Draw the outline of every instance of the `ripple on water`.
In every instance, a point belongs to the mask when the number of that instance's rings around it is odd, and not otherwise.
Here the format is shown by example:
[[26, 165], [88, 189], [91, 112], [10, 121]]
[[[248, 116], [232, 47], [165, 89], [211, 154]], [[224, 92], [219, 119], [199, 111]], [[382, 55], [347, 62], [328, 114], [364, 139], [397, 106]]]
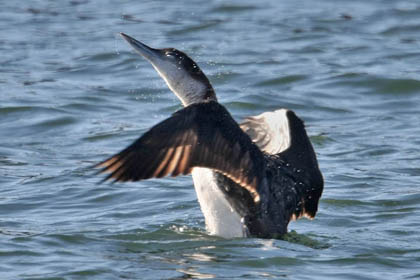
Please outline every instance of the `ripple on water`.
[[168, 32], [169, 37], [170, 36], [177, 36], [195, 32], [207, 30], [212, 28], [216, 28], [219, 25], [224, 22], [223, 20], [215, 19], [213, 20], [209, 20], [201, 22], [197, 24], [192, 24], [185, 26], [181, 28], [177, 27], [177, 28], [173, 30]]
[[262, 87], [268, 87], [285, 85], [304, 80], [308, 78], [308, 76], [304, 75], [285, 75], [287, 76], [277, 77], [279, 78], [269, 79], [255, 84], [255, 86]]
[[258, 6], [242, 5], [236, 5], [222, 4], [224, 5], [220, 5], [212, 9], [213, 12], [220, 13], [237, 13], [246, 12], [252, 10], [258, 9]]

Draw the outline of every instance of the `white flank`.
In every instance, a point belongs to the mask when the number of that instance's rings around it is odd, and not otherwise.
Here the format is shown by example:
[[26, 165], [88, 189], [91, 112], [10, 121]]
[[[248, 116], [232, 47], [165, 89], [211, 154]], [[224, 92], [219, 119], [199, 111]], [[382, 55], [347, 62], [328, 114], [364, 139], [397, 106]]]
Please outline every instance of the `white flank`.
[[225, 198], [223, 193], [217, 186], [213, 176], [213, 171], [206, 168], [193, 168], [192, 175], [198, 200], [205, 218], [206, 227], [210, 234], [220, 236], [226, 238], [245, 237], [244, 227], [241, 221], [241, 217], [234, 211]]

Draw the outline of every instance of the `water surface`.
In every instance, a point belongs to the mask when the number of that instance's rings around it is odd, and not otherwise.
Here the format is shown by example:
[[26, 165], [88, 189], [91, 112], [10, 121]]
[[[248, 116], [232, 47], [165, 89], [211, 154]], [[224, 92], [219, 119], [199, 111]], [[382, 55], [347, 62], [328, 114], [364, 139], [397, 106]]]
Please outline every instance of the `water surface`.
[[[416, 1], [242, 1], [31, 1], [1, 1], [0, 6], [0, 279], [179, 279], [212, 278], [223, 279], [420, 279], [420, 186], [420, 4]], [[149, 64], [135, 54], [117, 33], [124, 32], [154, 47], [175, 47], [184, 51], [197, 61], [213, 83], [220, 100], [237, 119], [284, 107], [292, 109], [305, 120], [325, 178], [325, 188], [317, 217], [314, 221], [301, 220], [290, 224], [291, 233], [283, 240], [241, 239], [223, 239], [206, 234], [202, 217], [189, 176], [126, 184], [96, 185], [100, 178], [93, 176], [88, 167], [125, 147], [152, 126], [182, 106]]]

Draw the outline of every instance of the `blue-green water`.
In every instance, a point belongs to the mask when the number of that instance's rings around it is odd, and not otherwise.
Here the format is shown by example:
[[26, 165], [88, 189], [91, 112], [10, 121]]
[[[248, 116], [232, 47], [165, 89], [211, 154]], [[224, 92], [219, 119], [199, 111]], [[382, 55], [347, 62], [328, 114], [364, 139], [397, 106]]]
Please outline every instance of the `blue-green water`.
[[[154, 1], [100, 1], [86, 0], [52, 1], [0, 1], [0, 279], [192, 279], [196, 278], [259, 279], [420, 279], [420, 4], [416, 1]], [[292, 222], [286, 240], [237, 239], [229, 240], [206, 235], [202, 216], [189, 176], [125, 184], [97, 185], [101, 178], [93, 176], [88, 167], [125, 147], [152, 126], [179, 108], [180, 104], [148, 63], [132, 52], [129, 46], [118, 36], [118, 32], [124, 32], [154, 47], [175, 47], [184, 51], [197, 61], [213, 83], [220, 100], [237, 119], [284, 107], [292, 109], [305, 120], [325, 178], [325, 188], [316, 220]]]

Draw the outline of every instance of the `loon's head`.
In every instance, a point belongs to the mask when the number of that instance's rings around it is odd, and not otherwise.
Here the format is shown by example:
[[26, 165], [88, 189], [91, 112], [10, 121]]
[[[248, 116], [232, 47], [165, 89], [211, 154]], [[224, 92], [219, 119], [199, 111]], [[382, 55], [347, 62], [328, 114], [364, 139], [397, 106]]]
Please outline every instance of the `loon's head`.
[[209, 100], [217, 100], [213, 89], [208, 79], [195, 62], [183, 52], [173, 48], [155, 49], [148, 46], [121, 32], [121, 35], [136, 51], [152, 64], [159, 74], [166, 82], [168, 86], [181, 101], [184, 106]]

